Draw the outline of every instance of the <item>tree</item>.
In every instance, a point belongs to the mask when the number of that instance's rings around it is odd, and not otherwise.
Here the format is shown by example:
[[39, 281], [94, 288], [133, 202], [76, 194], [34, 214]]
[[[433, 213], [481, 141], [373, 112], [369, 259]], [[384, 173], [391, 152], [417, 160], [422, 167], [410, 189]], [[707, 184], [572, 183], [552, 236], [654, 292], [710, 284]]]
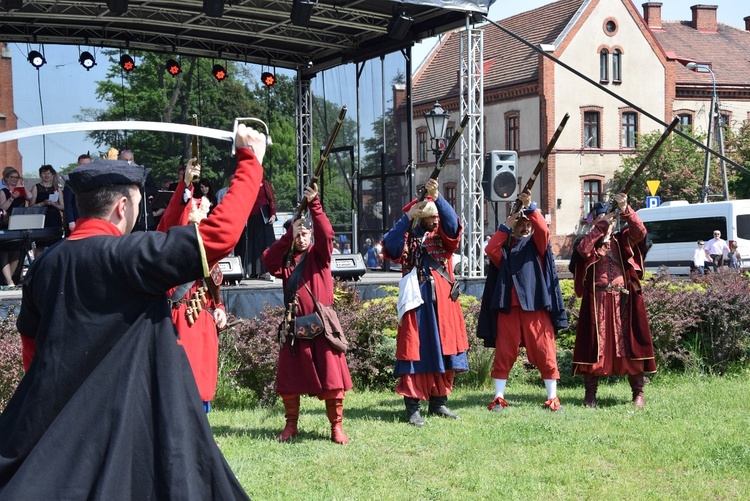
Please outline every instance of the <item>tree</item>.
[[[729, 158], [748, 169], [750, 169], [750, 121], [743, 121], [738, 130], [734, 130], [727, 128], [726, 133], [725, 145], [727, 154]], [[750, 175], [743, 172], [738, 173], [733, 171], [729, 166], [728, 179], [729, 187], [736, 197], [742, 199], [746, 199], [750, 198]]]
[[[645, 197], [649, 194], [646, 180], [660, 180], [658, 193], [662, 201], [679, 200], [686, 200], [692, 203], [700, 202], [704, 171], [704, 154], [702, 150], [686, 139], [673, 133], [664, 142], [651, 160], [643, 173], [638, 177], [629, 193], [629, 204], [636, 209], [645, 207]], [[613, 196], [615, 191], [620, 189], [654, 145], [662, 133], [657, 131], [652, 133], [639, 136], [635, 153], [623, 160], [622, 168], [614, 173], [612, 183], [609, 190]], [[720, 186], [720, 177], [718, 173], [712, 175], [712, 186]], [[700, 141], [701, 137], [686, 132]]]
[[[80, 119], [103, 121], [114, 120], [137, 120], [187, 124], [192, 123], [192, 114], [198, 114], [199, 125], [231, 131], [235, 116], [256, 116], [259, 107], [241, 80], [234, 75], [241, 73], [236, 65], [229, 64], [227, 68], [229, 77], [219, 83], [211, 74], [212, 61], [191, 57], [181, 57], [182, 72], [174, 78], [166, 71], [163, 55], [151, 53], [130, 53], [136, 60], [136, 69], [126, 74], [119, 66], [119, 51], [105, 51], [110, 63], [107, 80], [98, 82], [96, 94], [98, 100], [108, 104], [104, 109], [82, 109]], [[155, 179], [169, 178], [174, 179], [177, 167], [189, 157], [190, 136], [144, 131], [96, 131], [88, 135], [105, 151], [110, 147], [133, 150], [137, 162], [151, 168]], [[218, 182], [234, 170], [235, 162], [231, 157], [230, 148], [226, 142], [201, 138], [199, 145], [204, 176]]]

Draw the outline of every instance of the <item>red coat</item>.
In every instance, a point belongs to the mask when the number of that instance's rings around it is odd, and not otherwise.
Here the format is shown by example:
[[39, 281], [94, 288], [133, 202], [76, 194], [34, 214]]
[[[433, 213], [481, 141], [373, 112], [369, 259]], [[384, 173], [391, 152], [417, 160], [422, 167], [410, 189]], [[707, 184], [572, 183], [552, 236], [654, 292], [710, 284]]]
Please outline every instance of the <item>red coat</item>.
[[[277, 370], [276, 387], [279, 394], [301, 394], [318, 395], [327, 390], [347, 390], [353, 388], [348, 367], [344, 354], [333, 349], [322, 334], [310, 340], [294, 339], [295, 345], [292, 351], [290, 336], [280, 350]], [[304, 271], [297, 292], [299, 298], [298, 317], [315, 312], [314, 301], [304, 285], [307, 284], [320, 302], [327, 306], [333, 304], [333, 280], [331, 272], [332, 241], [335, 235], [330, 222], [324, 213], [318, 197], [307, 204], [312, 220], [314, 240], [308, 248]], [[274, 277], [282, 278], [284, 288], [295, 267], [285, 267], [286, 256], [293, 243], [291, 224], [286, 233], [263, 253], [263, 264]], [[299, 263], [302, 253], [295, 253], [295, 262]]]
[[[182, 345], [187, 355], [202, 401], [212, 401], [216, 391], [218, 375], [218, 355], [219, 351], [218, 332], [212, 312], [217, 308], [226, 311], [222, 302], [216, 304], [211, 294], [207, 292], [206, 297], [207, 301], [192, 325], [188, 322], [187, 315], [189, 303], [182, 303], [177, 307], [172, 307], [172, 318], [179, 336], [178, 343]], [[188, 203], [184, 203], [182, 198], [185, 188], [184, 180], [180, 179], [176, 190], [158, 225], [157, 231], [166, 231], [173, 226], [183, 226], [189, 224], [189, 218], [193, 197], [188, 198]], [[177, 301], [183, 298], [188, 299], [193, 298], [195, 294], [204, 284], [204, 279], [195, 280], [187, 292], [180, 298], [171, 298], [178, 286], [167, 291], [167, 297]], [[192, 184], [188, 189], [192, 192], [194, 188]]]
[[[620, 214], [629, 224], [625, 229], [611, 236], [611, 251], [615, 260], [621, 265], [627, 295], [622, 295], [621, 301], [625, 303], [622, 312], [616, 311], [611, 314], [621, 315], [622, 332], [615, 334], [624, 336], [624, 344], [627, 358], [644, 361], [644, 369], [647, 373], [656, 371], [653, 343], [642, 294], [640, 281], [643, 277], [646, 229], [636, 213], [629, 207]], [[599, 221], [577, 246], [575, 250], [582, 259], [577, 260], [574, 277], [576, 293], [582, 300], [573, 357], [574, 364], [594, 364], [599, 360], [599, 330], [596, 311], [597, 307], [595, 281], [598, 275], [597, 263], [602, 259], [594, 250], [595, 243], [607, 232], [607, 221]]]

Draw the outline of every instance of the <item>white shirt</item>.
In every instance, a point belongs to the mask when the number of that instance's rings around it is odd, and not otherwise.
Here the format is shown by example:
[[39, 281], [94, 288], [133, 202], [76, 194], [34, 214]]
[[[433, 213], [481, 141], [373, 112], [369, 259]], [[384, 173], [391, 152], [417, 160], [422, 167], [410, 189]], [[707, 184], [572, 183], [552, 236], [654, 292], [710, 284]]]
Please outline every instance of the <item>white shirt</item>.
[[694, 266], [698, 267], [705, 266], [705, 262], [711, 262], [710, 256], [707, 255], [707, 251], [704, 247], [700, 247], [694, 250], [693, 262]]
[[711, 255], [725, 255], [729, 252], [729, 248], [727, 242], [719, 237], [718, 238], [714, 237], [705, 244], [705, 248], [709, 253]]

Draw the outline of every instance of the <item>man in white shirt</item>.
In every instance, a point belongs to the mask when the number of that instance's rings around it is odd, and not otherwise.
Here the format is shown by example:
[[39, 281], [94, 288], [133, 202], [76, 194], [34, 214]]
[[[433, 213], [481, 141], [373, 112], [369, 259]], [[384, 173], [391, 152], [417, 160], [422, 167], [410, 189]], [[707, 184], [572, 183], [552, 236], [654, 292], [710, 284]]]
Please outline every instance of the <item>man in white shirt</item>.
[[729, 247], [726, 241], [722, 239], [720, 230], [714, 230], [713, 234], [713, 238], [708, 241], [705, 246], [713, 262], [713, 270], [716, 271], [724, 265], [724, 256], [726, 256], [729, 251]]

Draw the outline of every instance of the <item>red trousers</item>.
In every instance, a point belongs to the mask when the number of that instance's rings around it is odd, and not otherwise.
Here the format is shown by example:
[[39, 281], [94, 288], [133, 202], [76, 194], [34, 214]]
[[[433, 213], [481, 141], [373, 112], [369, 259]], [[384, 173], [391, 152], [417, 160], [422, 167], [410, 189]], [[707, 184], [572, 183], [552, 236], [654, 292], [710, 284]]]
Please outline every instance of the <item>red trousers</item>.
[[512, 306], [508, 314], [498, 313], [497, 322], [498, 326], [496, 340], [494, 364], [491, 376], [496, 379], [507, 379], [511, 369], [519, 354], [520, 346], [526, 346], [529, 362], [539, 369], [542, 379], [560, 379], [556, 358], [555, 332], [548, 312], [544, 310], [536, 311], [523, 311], [520, 306]]

